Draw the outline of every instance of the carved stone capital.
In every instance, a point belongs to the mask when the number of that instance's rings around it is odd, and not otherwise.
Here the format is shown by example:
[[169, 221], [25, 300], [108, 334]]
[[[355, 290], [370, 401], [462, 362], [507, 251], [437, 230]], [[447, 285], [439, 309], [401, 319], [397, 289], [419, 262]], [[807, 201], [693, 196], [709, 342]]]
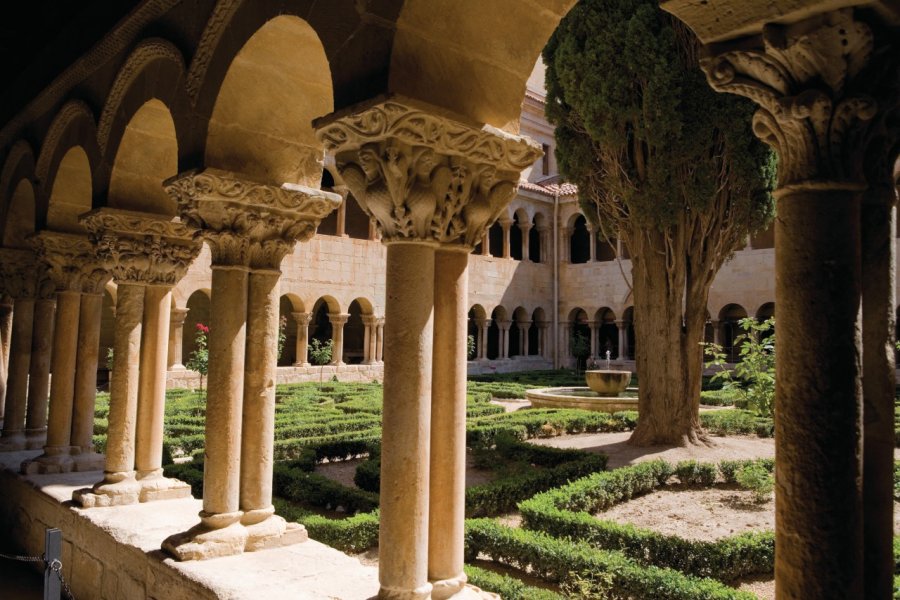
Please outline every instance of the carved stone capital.
[[792, 25], [767, 25], [761, 35], [726, 44], [707, 46], [701, 64], [710, 84], [716, 90], [738, 94], [751, 99], [760, 107], [753, 119], [753, 128], [758, 137], [779, 152], [779, 188], [842, 186], [848, 189], [861, 188], [865, 184], [860, 157], [865, 146], [867, 123], [879, 112], [878, 102], [867, 91], [858, 76], [868, 67], [875, 45], [875, 38], [869, 26], [855, 19], [852, 9], [842, 9], [820, 15]]
[[183, 326], [185, 322], [187, 316], [189, 312], [189, 308], [180, 308], [174, 307], [170, 309], [170, 326], [174, 328], [178, 328]]
[[37, 280], [35, 268], [36, 264], [36, 258], [34, 253], [29, 251], [6, 248], [0, 248], [0, 281], [2, 281], [2, 292], [12, 299], [35, 298]]
[[183, 276], [199, 252], [201, 244], [195, 237], [195, 231], [184, 224], [166, 217], [110, 208], [100, 208], [80, 216], [80, 222], [89, 233], [99, 263], [120, 282], [175, 286]]
[[74, 291], [81, 292], [86, 284], [90, 288], [95, 285], [93, 268], [95, 261], [95, 257], [92, 245], [87, 236], [43, 230], [29, 237], [38, 257], [47, 267], [47, 275], [52, 281], [58, 291]]
[[331, 325], [336, 326], [342, 326], [347, 323], [350, 316], [348, 313], [328, 313], [328, 318]]
[[462, 243], [472, 247], [480, 241], [485, 231], [515, 195], [520, 172], [541, 156], [541, 148], [531, 140], [503, 132], [490, 126], [465, 123], [437, 108], [402, 98], [392, 98], [363, 106], [351, 114], [333, 115], [316, 121], [317, 134], [327, 150], [334, 153], [339, 173], [364, 211], [376, 220], [384, 241], [434, 241], [444, 243]]
[[295, 320], [299, 328], [300, 327], [306, 327], [309, 325], [311, 318], [311, 313], [295, 312], [291, 312], [292, 316]]
[[214, 265], [244, 265], [256, 268], [278, 268], [282, 258], [292, 250], [295, 241], [307, 241], [313, 236], [322, 219], [340, 205], [342, 199], [339, 195], [295, 184], [285, 184], [280, 187], [239, 178], [231, 173], [214, 169], [187, 171], [166, 181], [164, 185], [168, 193], [176, 202], [182, 219], [189, 225], [198, 229], [200, 235], [210, 246]]

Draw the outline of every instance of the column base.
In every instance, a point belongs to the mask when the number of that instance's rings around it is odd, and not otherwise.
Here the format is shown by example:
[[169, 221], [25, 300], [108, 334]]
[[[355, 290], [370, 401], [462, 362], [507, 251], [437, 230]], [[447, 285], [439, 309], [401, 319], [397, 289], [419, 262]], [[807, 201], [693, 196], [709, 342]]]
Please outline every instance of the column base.
[[26, 430], [26, 449], [38, 449], [43, 448], [46, 444], [47, 431], [45, 427], [41, 429], [31, 430]]
[[451, 598], [456, 598], [458, 594], [464, 590], [466, 586], [467, 578], [466, 573], [462, 572], [451, 578], [433, 581], [431, 582], [433, 587], [431, 595], [432, 600], [445, 600]]
[[140, 486], [139, 501], [144, 502], [185, 498], [191, 496], [191, 489], [189, 484], [177, 479], [162, 477], [162, 469], [146, 472], [148, 473], [138, 472], [136, 477], [138, 485]]
[[10, 452], [23, 450], [27, 448], [27, 439], [24, 433], [20, 431], [12, 433], [0, 438], [0, 452]]
[[280, 516], [274, 515], [262, 521], [253, 524], [245, 525], [248, 537], [244, 550], [248, 552], [302, 543], [308, 540], [308, 535], [304, 526], [297, 523], [288, 523]]
[[389, 588], [382, 585], [377, 596], [378, 600], [423, 600], [431, 598], [432, 584], [428, 583], [413, 590], [405, 589]]
[[183, 372], [187, 370], [185, 366], [182, 364], [175, 364], [168, 368], [168, 371], [173, 372]]
[[[248, 536], [247, 528], [239, 522], [241, 512], [211, 515], [201, 511], [202, 522], [185, 532], [172, 535], [163, 541], [162, 549], [179, 561], [196, 560], [202, 560], [219, 557], [236, 555], [243, 553], [247, 544]], [[207, 523], [216, 521], [233, 522], [221, 528], [213, 528]]]
[[311, 363], [307, 362], [302, 362], [304, 363], [295, 363], [291, 366], [296, 367], [308, 367], [312, 366]]
[[72, 470], [77, 472], [94, 471], [102, 471], [105, 465], [105, 456], [91, 450], [87, 452], [81, 452], [78, 447], [72, 454], [73, 466]]
[[501, 596], [495, 593], [485, 591], [475, 586], [467, 584], [450, 596], [440, 596], [436, 595], [437, 587], [430, 597], [434, 600], [442, 599], [453, 600], [501, 600]]
[[134, 504], [138, 503], [141, 488], [133, 473], [108, 473], [103, 481], [96, 484], [91, 488], [76, 490], [73, 494], [73, 500], [85, 508], [116, 506]]
[[37, 474], [50, 474], [67, 473], [73, 470], [74, 462], [71, 453], [72, 447], [67, 446], [57, 447], [45, 446], [44, 450], [44, 454], [31, 460], [24, 461], [21, 466], [20, 470], [22, 474], [28, 475]]

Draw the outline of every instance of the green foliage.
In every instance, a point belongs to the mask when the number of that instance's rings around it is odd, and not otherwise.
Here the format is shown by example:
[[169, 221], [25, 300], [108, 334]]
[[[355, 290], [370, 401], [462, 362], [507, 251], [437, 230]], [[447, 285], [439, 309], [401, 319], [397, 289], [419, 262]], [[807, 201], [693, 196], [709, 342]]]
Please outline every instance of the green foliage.
[[735, 473], [735, 478], [738, 484], [742, 487], [753, 492], [755, 502], [760, 503], [764, 503], [769, 499], [774, 488], [774, 478], [772, 474], [761, 465], [755, 464], [751, 464], [741, 468]]
[[349, 553], [363, 552], [378, 545], [379, 515], [377, 511], [366, 513], [361, 513], [345, 519], [331, 519], [318, 515], [311, 514], [298, 519], [306, 528], [310, 537], [320, 542]]
[[106, 355], [106, 367], [108, 371], [113, 371], [114, 367], [114, 347], [108, 347]]
[[378, 507], [377, 495], [361, 490], [344, 486], [326, 477], [284, 464], [276, 464], [274, 468], [273, 491], [277, 496], [299, 503], [310, 506], [343, 511], [351, 514], [371, 511]]
[[565, 597], [553, 591], [526, 585], [522, 581], [504, 574], [497, 573], [471, 565], [465, 565], [464, 569], [469, 583], [484, 590], [498, 594], [505, 600], [564, 600]]
[[717, 475], [717, 470], [716, 465], [708, 463], [699, 463], [695, 460], [685, 460], [677, 463], [675, 467], [675, 474], [684, 485], [708, 487], [715, 482]]
[[731, 369], [726, 368], [726, 354], [719, 344], [705, 344], [705, 351], [710, 360], [705, 366], [719, 369], [712, 379], [723, 381], [723, 391], [734, 394], [749, 408], [757, 412], [760, 416], [773, 418], [775, 403], [775, 348], [774, 317], [761, 322], [751, 317], [740, 319], [739, 323], [744, 332], [735, 339], [735, 345], [739, 346], [741, 360]]
[[286, 334], [287, 320], [286, 316], [282, 315], [279, 320], [278, 334], [277, 347], [277, 359], [280, 360], [283, 355], [286, 339]]
[[734, 406], [739, 396], [735, 391], [718, 389], [719, 390], [705, 390], [701, 391], [700, 404], [708, 406]]
[[774, 457], [765, 459], [725, 460], [719, 462], [718, 468], [726, 484], [733, 484], [737, 483], [737, 472], [748, 466], [757, 465], [763, 468], [766, 472], [770, 473], [774, 471], [775, 463]]
[[330, 363], [332, 359], [333, 347], [333, 340], [329, 339], [327, 342], [323, 343], [317, 338], [313, 338], [308, 348], [309, 361], [314, 365], [326, 365]]
[[475, 357], [476, 353], [476, 343], [475, 336], [469, 334], [466, 341], [467, 347], [467, 359], [472, 361]]
[[190, 353], [188, 361], [185, 366], [190, 370], [200, 373], [200, 392], [203, 393], [203, 380], [208, 374], [209, 357], [208, 340], [209, 328], [201, 323], [196, 323], [197, 332], [195, 338], [195, 350]]
[[724, 436], [737, 434], [750, 435], [755, 434], [761, 437], [772, 437], [774, 433], [774, 424], [773, 419], [759, 416], [755, 413], [747, 410], [733, 409], [723, 409], [719, 410], [700, 412], [701, 425], [711, 434]]

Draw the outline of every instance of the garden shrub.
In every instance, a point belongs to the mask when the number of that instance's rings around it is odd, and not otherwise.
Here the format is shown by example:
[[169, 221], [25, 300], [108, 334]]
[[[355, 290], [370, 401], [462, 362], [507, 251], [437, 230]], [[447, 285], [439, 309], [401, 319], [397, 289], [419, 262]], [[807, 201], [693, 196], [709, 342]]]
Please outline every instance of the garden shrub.
[[766, 502], [774, 489], [774, 476], [760, 464], [750, 464], [739, 469], [735, 475], [736, 482], [743, 488], [753, 492], [755, 502], [760, 503]]
[[565, 596], [549, 590], [527, 585], [520, 580], [504, 574], [497, 573], [471, 565], [465, 565], [464, 569], [469, 583], [486, 591], [498, 594], [504, 600], [565, 600]]
[[378, 546], [379, 524], [379, 513], [376, 511], [358, 514], [344, 519], [331, 519], [319, 515], [311, 514], [302, 518], [300, 522], [305, 526], [310, 537], [320, 542], [345, 552], [352, 553], [359, 553]]
[[775, 466], [775, 462], [774, 458], [764, 458], [760, 459], [725, 460], [718, 462], [718, 469], [726, 483], [731, 484], [737, 483], [737, 472], [746, 466], [755, 464], [760, 466], [770, 473], [774, 471]]
[[335, 510], [342, 509], [350, 514], [374, 510], [378, 505], [377, 495], [361, 490], [344, 486], [325, 477], [314, 473], [310, 473], [282, 464], [275, 464], [273, 478], [273, 493], [289, 500], [312, 506]]
[[682, 484], [693, 486], [703, 486], [707, 487], [711, 485], [715, 482], [717, 475], [717, 468], [715, 464], [709, 463], [699, 463], [695, 460], [685, 460], [677, 463], [675, 467], [675, 474], [679, 479]]

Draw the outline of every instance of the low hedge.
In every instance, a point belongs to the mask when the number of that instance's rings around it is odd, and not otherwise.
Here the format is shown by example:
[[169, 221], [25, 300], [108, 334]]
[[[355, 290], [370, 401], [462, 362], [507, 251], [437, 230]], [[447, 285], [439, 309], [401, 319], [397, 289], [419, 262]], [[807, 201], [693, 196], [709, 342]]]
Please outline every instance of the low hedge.
[[700, 420], [703, 427], [712, 434], [724, 436], [736, 434], [755, 435], [762, 437], [774, 437], [774, 423], [771, 418], [759, 417], [752, 411], [736, 409], [724, 409], [712, 411], [704, 411], [700, 413]]
[[325, 477], [283, 464], [276, 464], [274, 468], [273, 485], [274, 494], [292, 501], [328, 509], [338, 509], [342, 508], [348, 513], [366, 512], [371, 511], [378, 507], [378, 498], [376, 494], [342, 485]]
[[362, 513], [343, 519], [331, 519], [318, 515], [309, 515], [302, 518], [300, 522], [305, 526], [310, 537], [320, 542], [348, 553], [359, 553], [378, 546], [379, 526], [379, 514], [377, 510], [372, 512]]
[[[606, 550], [615, 550], [642, 564], [671, 568], [687, 574], [729, 581], [748, 574], [771, 573], [774, 567], [775, 537], [773, 532], [750, 532], [710, 542], [694, 541], [595, 518], [593, 514], [638, 494], [649, 492], [664, 484], [673, 472], [684, 484], [710, 486], [715, 480], [716, 465], [685, 460], [674, 467], [663, 461], [653, 461], [602, 473], [598, 473], [534, 497], [519, 504], [524, 528], [544, 532], [556, 537], [582, 540]], [[726, 461], [718, 469], [727, 480], [733, 480], [735, 472], [741, 467], [754, 461]], [[759, 461], [764, 465], [774, 466], [771, 461]]]
[[550, 590], [527, 585], [520, 580], [504, 574], [497, 573], [471, 565], [465, 565], [464, 569], [469, 583], [483, 590], [500, 595], [503, 600], [565, 600], [565, 596]]
[[597, 592], [596, 597], [620, 600], [631, 600], [637, 598], [651, 598], [658, 600], [755, 600], [754, 595], [732, 589], [715, 580], [692, 577], [671, 569], [640, 565], [619, 552], [598, 550], [583, 542], [573, 542], [552, 537], [544, 533], [506, 527], [486, 518], [466, 521], [465, 547], [467, 561], [471, 561], [481, 554], [508, 566], [541, 578], [549, 582], [563, 584], [585, 577], [601, 575], [607, 586]]

